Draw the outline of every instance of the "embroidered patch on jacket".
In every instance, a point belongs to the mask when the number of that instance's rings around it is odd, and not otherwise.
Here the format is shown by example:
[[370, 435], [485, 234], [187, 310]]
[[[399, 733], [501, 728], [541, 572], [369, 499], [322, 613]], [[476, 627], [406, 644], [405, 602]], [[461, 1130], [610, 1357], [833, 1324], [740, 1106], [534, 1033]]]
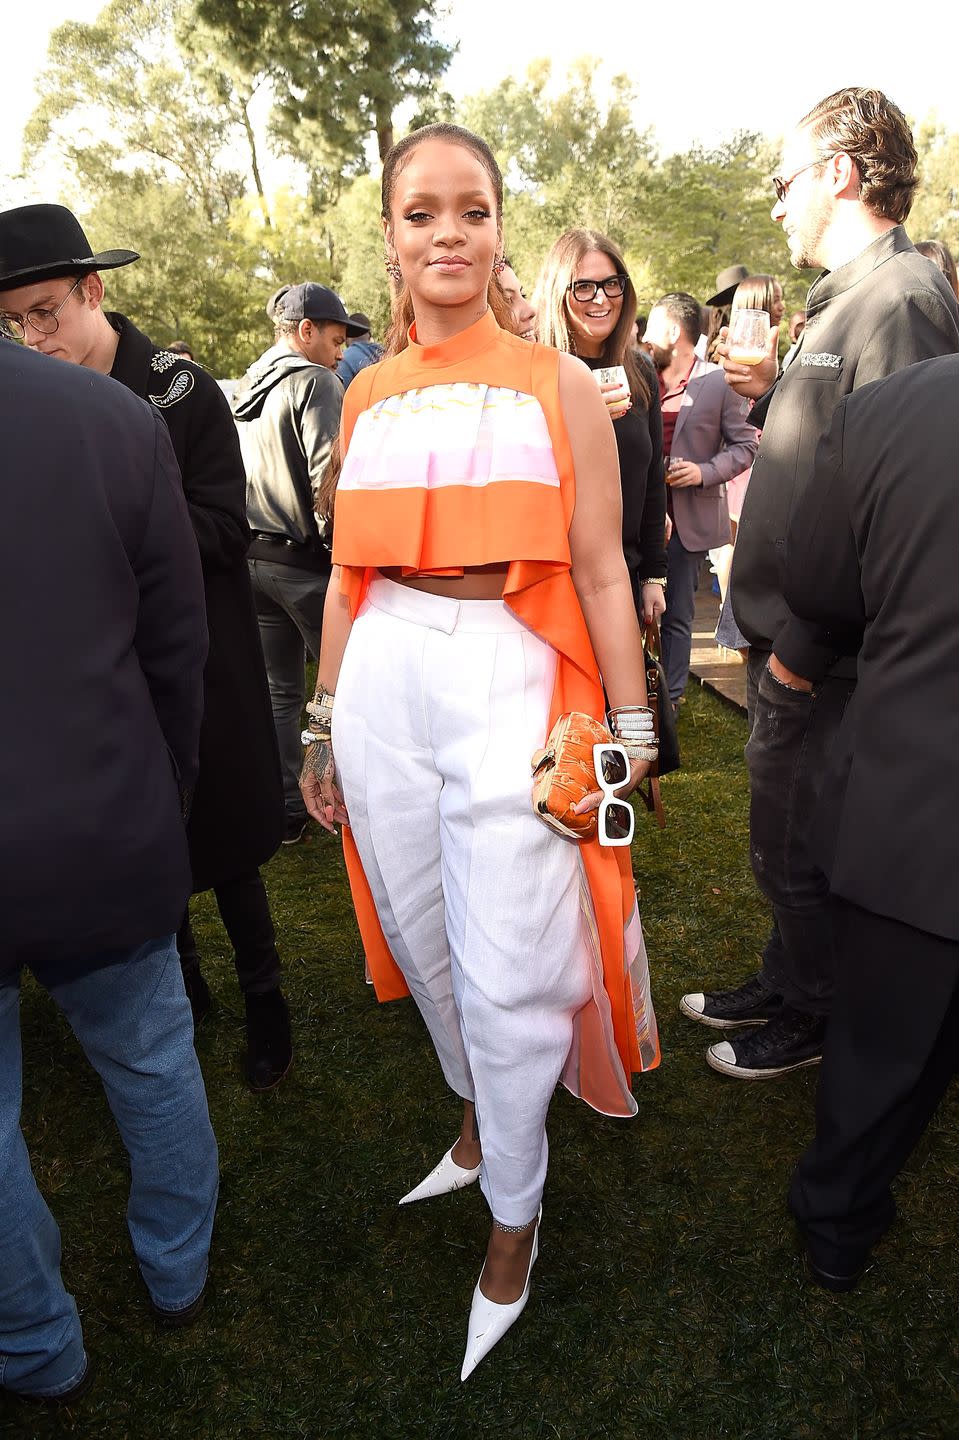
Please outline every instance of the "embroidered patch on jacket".
[[183, 399], [194, 387], [194, 378], [192, 372], [184, 370], [174, 376], [168, 389], [163, 395], [149, 395], [150, 402], [159, 408], [168, 408]]
[[180, 361], [181, 357], [177, 354], [170, 352], [165, 352], [161, 351], [154, 354], [151, 359], [151, 369], [156, 373], [163, 373]]
[[842, 364], [842, 356], [826, 352], [812, 353], [803, 352], [800, 356], [800, 364], [802, 368], [817, 367], [839, 370]]

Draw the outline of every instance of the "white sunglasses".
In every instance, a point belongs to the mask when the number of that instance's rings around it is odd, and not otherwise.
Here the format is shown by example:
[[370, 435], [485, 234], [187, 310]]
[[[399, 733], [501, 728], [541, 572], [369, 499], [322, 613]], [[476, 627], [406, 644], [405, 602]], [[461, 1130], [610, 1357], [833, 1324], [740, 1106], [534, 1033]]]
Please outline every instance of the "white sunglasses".
[[626, 750], [622, 745], [611, 743], [598, 743], [593, 745], [593, 760], [597, 783], [604, 796], [598, 810], [598, 838], [601, 846], [613, 847], [630, 845], [634, 832], [635, 817], [631, 806], [624, 800], [617, 797], [615, 792], [628, 781], [630, 774], [630, 764]]

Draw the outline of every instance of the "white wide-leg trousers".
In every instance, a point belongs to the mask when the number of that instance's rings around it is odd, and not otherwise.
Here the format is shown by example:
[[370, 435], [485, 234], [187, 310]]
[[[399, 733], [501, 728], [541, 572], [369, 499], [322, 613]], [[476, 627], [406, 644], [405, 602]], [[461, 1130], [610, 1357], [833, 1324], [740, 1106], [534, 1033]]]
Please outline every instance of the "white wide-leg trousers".
[[591, 997], [578, 848], [550, 830], [531, 813], [531, 756], [545, 741], [557, 656], [500, 601], [457, 601], [414, 590], [377, 577], [352, 629], [338, 682], [333, 734], [335, 760], [356, 844], [388, 944], [428, 1027], [447, 1082], [457, 1095], [475, 1102], [483, 1154], [482, 1187], [496, 1221], [522, 1226], [537, 1214], [547, 1168], [546, 1113], [571, 1046], [574, 1015]]

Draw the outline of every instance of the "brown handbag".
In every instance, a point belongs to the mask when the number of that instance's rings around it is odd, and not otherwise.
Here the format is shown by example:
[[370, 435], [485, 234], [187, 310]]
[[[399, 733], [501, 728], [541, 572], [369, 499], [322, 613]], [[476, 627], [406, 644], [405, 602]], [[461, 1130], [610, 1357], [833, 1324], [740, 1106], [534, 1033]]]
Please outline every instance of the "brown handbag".
[[568, 712], [558, 718], [551, 731], [544, 749], [536, 751], [532, 758], [533, 787], [532, 802], [534, 813], [559, 834], [577, 841], [593, 839], [597, 828], [597, 811], [576, 814], [572, 807], [598, 789], [593, 757], [593, 744], [612, 743], [611, 734], [603, 724], [583, 712]]

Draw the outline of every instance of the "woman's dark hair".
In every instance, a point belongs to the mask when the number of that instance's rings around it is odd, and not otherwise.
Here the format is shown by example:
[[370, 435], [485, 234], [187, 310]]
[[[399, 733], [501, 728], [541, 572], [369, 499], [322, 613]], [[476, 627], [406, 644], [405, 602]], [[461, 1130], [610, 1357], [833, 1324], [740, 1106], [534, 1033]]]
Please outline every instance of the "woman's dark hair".
[[[412, 152], [422, 143], [434, 140], [459, 145], [471, 152], [487, 172], [493, 188], [497, 222], [501, 229], [504, 191], [502, 174], [490, 147], [482, 138], [465, 128], [453, 124], [437, 123], [412, 131], [391, 147], [384, 161], [381, 188], [381, 212], [384, 219], [391, 224], [393, 198], [397, 180]], [[385, 353], [387, 358], [402, 351], [408, 345], [408, 330], [414, 319], [412, 301], [407, 284], [401, 281], [393, 290], [391, 324], [385, 340]], [[512, 331], [512, 319], [509, 305], [495, 278], [491, 275], [488, 291], [488, 304], [500, 328]]]
[[636, 313], [636, 294], [622, 253], [610, 238], [593, 230], [574, 228], [563, 233], [553, 244], [545, 259], [537, 286], [538, 334], [541, 342], [562, 351], [575, 354], [575, 336], [571, 333], [567, 296], [583, 258], [591, 251], [598, 251], [608, 257], [614, 271], [626, 279], [619, 319], [604, 344], [600, 358], [604, 366], [622, 365], [626, 370], [630, 393], [634, 402], [648, 408], [651, 395], [651, 379], [635, 348], [633, 330]]
[[959, 279], [956, 262], [951, 252], [945, 244], [936, 240], [920, 241], [915, 246], [916, 250], [925, 257], [931, 260], [943, 273], [955, 294], [959, 297]]

